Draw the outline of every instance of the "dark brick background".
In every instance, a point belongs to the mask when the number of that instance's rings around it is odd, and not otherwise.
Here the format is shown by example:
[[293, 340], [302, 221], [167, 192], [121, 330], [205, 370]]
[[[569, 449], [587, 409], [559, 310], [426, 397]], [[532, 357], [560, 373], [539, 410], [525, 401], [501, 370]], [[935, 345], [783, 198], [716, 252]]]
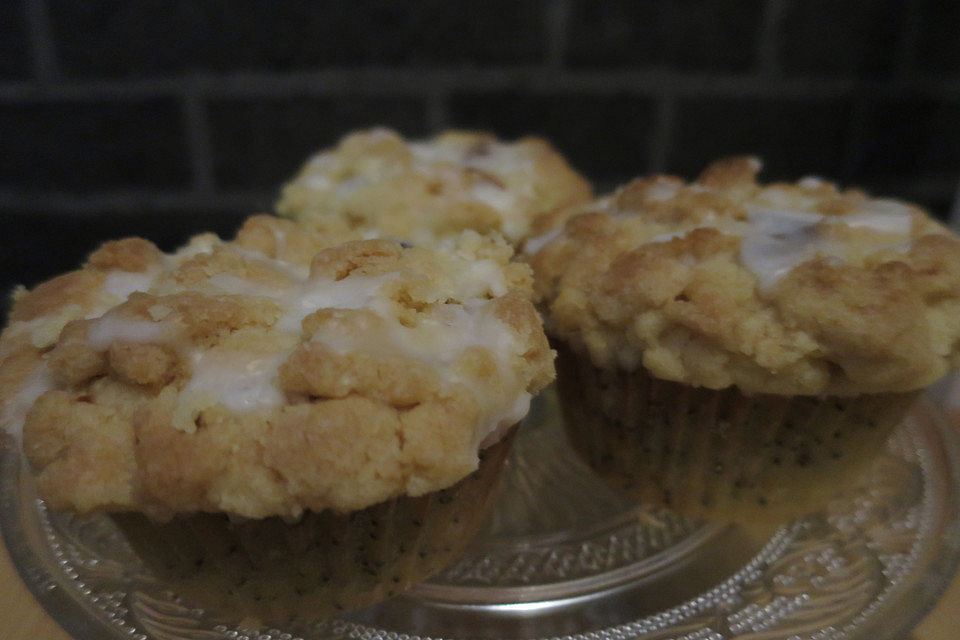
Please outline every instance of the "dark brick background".
[[0, 188], [24, 192], [49, 190], [81, 193], [116, 188], [187, 188], [190, 183], [189, 153], [182, 134], [183, 124], [178, 102], [173, 98], [153, 98], [146, 100], [118, 102], [102, 100], [90, 102], [56, 101], [33, 101], [0, 105], [0, 130], [3, 140], [0, 161]]
[[66, 77], [138, 77], [174, 74], [197, 70], [223, 72], [242, 70], [264, 70], [282, 72], [313, 69], [333, 65], [472, 65], [538, 63], [542, 58], [544, 2], [519, 2], [507, 0], [484, 0], [482, 11], [471, 10], [465, 3], [440, 0], [401, 3], [394, 0], [342, 0], [263, 2], [248, 0], [204, 0], [200, 2], [160, 0], [102, 1], [49, 0], [51, 22]]
[[916, 68], [936, 73], [951, 74], [955, 77], [960, 70], [960, 45], [958, 45], [957, 30], [960, 25], [960, 3], [937, 0], [919, 0], [919, 20], [915, 58]]
[[796, 178], [800, 174], [818, 173], [840, 177], [844, 171], [843, 155], [847, 145], [851, 118], [851, 105], [848, 99], [833, 99], [732, 97], [710, 98], [696, 97], [682, 100], [678, 103], [674, 140], [669, 157], [668, 170], [685, 175], [694, 175], [712, 159], [727, 154], [755, 154], [765, 159], [765, 175], [772, 179]]
[[22, 19], [22, 8], [15, 2], [0, 3], [0, 81], [11, 79], [26, 79], [30, 77], [31, 73], [30, 61], [24, 21]]
[[3, 250], [0, 254], [0, 268], [6, 279], [6, 290], [18, 283], [30, 286], [50, 275], [73, 269], [105, 239], [138, 235], [149, 237], [165, 251], [170, 251], [185, 243], [193, 235], [211, 230], [222, 237], [232, 237], [246, 215], [233, 212], [165, 209], [160, 211], [143, 208], [136, 208], [128, 212], [100, 213], [94, 216], [78, 215], [46, 210], [21, 210], [13, 214], [0, 214], [0, 224], [4, 230]]
[[852, 166], [852, 179], [880, 185], [885, 181], [906, 175], [956, 175], [960, 166], [960, 102], [946, 102], [919, 97], [904, 96], [871, 101], [863, 112], [863, 138]]
[[890, 77], [896, 67], [898, 52], [897, 45], [908, 17], [909, 3], [899, 0], [805, 0], [788, 4], [782, 18], [779, 59], [785, 74], [791, 76], [852, 76], [882, 78]]
[[353, 128], [383, 123], [415, 136], [454, 126], [487, 129], [509, 138], [535, 132], [549, 138], [603, 190], [643, 172], [668, 171], [691, 177], [716, 156], [747, 152], [763, 155], [771, 180], [815, 172], [886, 195], [918, 201], [944, 219], [950, 212], [960, 172], [960, 3], [929, 0], [664, 0], [477, 2], [371, 0], [267, 3], [251, 0], [87, 0], [11, 0], [0, 4], [0, 286], [31, 284], [75, 265], [103, 239], [139, 233], [170, 249], [205, 228], [229, 236], [243, 216], [268, 207], [279, 185], [311, 153]]
[[715, 0], [656, 0], [650, 1], [620, 0], [604, 2], [589, 0], [573, 0], [567, 34], [568, 42], [567, 60], [571, 66], [595, 68], [620, 67], [660, 67], [701, 71], [748, 71], [757, 59], [756, 43], [762, 14], [762, 0], [739, 0], [735, 3]]
[[299, 97], [286, 99], [230, 100], [213, 101], [210, 105], [211, 138], [214, 150], [214, 173], [217, 184], [230, 188], [254, 188], [273, 189], [284, 180], [317, 148], [333, 144], [348, 130], [381, 124], [415, 135], [425, 135], [425, 106], [422, 100], [399, 97], [344, 96], [327, 98]]
[[[628, 179], [646, 170], [649, 144], [653, 132], [654, 110], [651, 97], [630, 95], [600, 95], [556, 93], [530, 95], [522, 92], [504, 93], [471, 93], [454, 95], [450, 102], [451, 119], [462, 127], [491, 130], [511, 139], [535, 132], [548, 138], [566, 157], [579, 159], [576, 165], [579, 170], [606, 182]], [[619, 126], [611, 127], [610, 122], [616, 122]]]

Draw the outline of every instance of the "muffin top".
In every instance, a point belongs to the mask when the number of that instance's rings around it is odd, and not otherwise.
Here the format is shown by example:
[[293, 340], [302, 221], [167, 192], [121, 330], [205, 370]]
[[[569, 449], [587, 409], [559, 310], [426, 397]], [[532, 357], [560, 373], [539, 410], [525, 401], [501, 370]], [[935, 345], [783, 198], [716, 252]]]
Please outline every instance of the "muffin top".
[[669, 176], [643, 177], [580, 209], [562, 231], [527, 243], [542, 247], [529, 259], [534, 268], [536, 295], [546, 314], [547, 331], [588, 355], [596, 366], [632, 369], [641, 365], [656, 377], [716, 389], [735, 385], [745, 392], [848, 395], [915, 390], [930, 384], [960, 362], [960, 242], [917, 207], [894, 200], [871, 198], [859, 190], [844, 190], [812, 176], [793, 184], [759, 184], [755, 178], [762, 164], [753, 158], [731, 158], [715, 162], [693, 183]]
[[562, 223], [564, 208], [589, 200], [592, 189], [545, 140], [525, 138], [513, 143], [502, 142], [489, 135], [461, 132], [446, 132], [428, 141], [412, 142], [387, 129], [375, 129], [346, 136], [335, 149], [321, 152], [310, 159], [293, 180], [284, 186], [276, 208], [278, 213], [326, 233], [354, 233], [359, 237], [392, 237], [427, 244], [469, 228], [483, 234], [500, 231], [514, 246], [529, 234], [540, 234]]
[[84, 267], [16, 295], [10, 323], [0, 338], [0, 397], [3, 427], [16, 434], [22, 430], [22, 447], [35, 471], [41, 494], [54, 507], [84, 512], [137, 510], [159, 519], [181, 512], [225, 512], [246, 517], [297, 516], [304, 510], [355, 510], [401, 495], [419, 495], [450, 486], [477, 468], [479, 449], [493, 442], [525, 415], [531, 396], [552, 379], [552, 356], [531, 301], [530, 267], [508, 261], [514, 252], [507, 244], [468, 231], [430, 251], [382, 239], [352, 242], [327, 248], [324, 235], [307, 233], [289, 221], [259, 215], [247, 221], [233, 243], [204, 234], [169, 256], [142, 238], [108, 242], [92, 254]]

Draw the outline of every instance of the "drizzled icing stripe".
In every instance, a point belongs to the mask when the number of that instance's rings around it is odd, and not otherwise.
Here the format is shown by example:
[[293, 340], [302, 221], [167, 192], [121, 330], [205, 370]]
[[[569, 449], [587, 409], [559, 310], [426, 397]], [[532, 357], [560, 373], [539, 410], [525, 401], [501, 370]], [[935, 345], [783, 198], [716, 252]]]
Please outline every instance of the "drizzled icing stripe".
[[774, 285], [794, 268], [818, 255], [842, 259], [845, 249], [844, 245], [823, 236], [824, 227], [837, 225], [865, 228], [881, 233], [901, 236], [894, 242], [878, 244], [876, 249], [890, 248], [903, 249], [903, 240], [910, 238], [911, 218], [909, 211], [868, 211], [840, 216], [827, 216], [806, 212], [779, 209], [751, 208], [748, 212], [750, 223], [749, 231], [743, 236], [740, 252], [741, 263], [756, 275], [761, 289], [768, 289]]
[[824, 232], [827, 227], [842, 226], [865, 229], [896, 237], [891, 241], [876, 242], [875, 250], [888, 249], [898, 251], [908, 251], [912, 224], [912, 213], [908, 206], [892, 200], [876, 200], [864, 204], [859, 212], [843, 215], [826, 215], [799, 210], [754, 206], [748, 208], [748, 223], [711, 219], [703, 222], [694, 228], [663, 233], [650, 238], [646, 243], [659, 243], [685, 236], [696, 228], [715, 228], [725, 233], [741, 237], [740, 262], [756, 276], [761, 289], [767, 289], [773, 286], [795, 267], [819, 255], [840, 259], [846, 254], [843, 243], [825, 237]]
[[[29, 331], [32, 344], [38, 348], [48, 347], [56, 341], [67, 322], [81, 317], [93, 321], [88, 332], [88, 339], [95, 348], [106, 349], [114, 340], [143, 341], [154, 341], [162, 334], [162, 327], [149, 321], [130, 321], [108, 316], [108, 311], [126, 301], [133, 293], [149, 291], [165, 268], [169, 269], [194, 256], [212, 251], [214, 246], [222, 243], [215, 235], [207, 234], [194, 238], [185, 246], [173, 254], [163, 255], [163, 267], [155, 267], [143, 272], [110, 271], [106, 274], [99, 299], [85, 314], [78, 305], [67, 305], [51, 315], [10, 324], [4, 332]], [[27, 412], [41, 395], [56, 388], [44, 356], [32, 374], [24, 380], [18, 392], [4, 405], [0, 414], [0, 426], [20, 439]]]
[[[397, 355], [429, 364], [441, 379], [452, 385], [463, 384], [478, 394], [484, 393], [471, 378], [464, 376], [457, 366], [460, 357], [469, 347], [484, 347], [492, 353], [498, 365], [499, 379], [515, 381], [516, 376], [507, 364], [518, 356], [516, 338], [508, 326], [494, 316], [493, 300], [472, 299], [461, 305], [445, 305], [413, 327], [404, 326], [397, 322], [390, 322], [386, 330], [372, 335], [359, 336], [340, 325], [324, 326], [311, 338], [340, 354], [355, 352], [366, 353], [374, 357]], [[499, 433], [499, 429], [513, 425], [524, 415], [529, 407], [530, 395], [515, 384], [497, 385], [508, 391], [497, 394], [485, 393], [481, 406], [486, 407], [475, 444], [485, 443], [491, 434]]]
[[[529, 394], [515, 384], [502, 384], [516, 377], [507, 363], [516, 357], [516, 339], [509, 327], [492, 314], [492, 301], [486, 295], [503, 296], [508, 290], [501, 266], [491, 260], [464, 261], [454, 278], [461, 303], [445, 303], [438, 291], [437, 309], [422, 315], [419, 327], [403, 327], [392, 312], [391, 287], [402, 275], [396, 272], [377, 276], [352, 275], [338, 281], [309, 278], [303, 268], [229, 245], [230, 252], [271, 265], [291, 279], [287, 287], [272, 287], [227, 273], [216, 274], [201, 284], [201, 290], [228, 295], [265, 297], [276, 301], [283, 311], [273, 329], [291, 336], [288, 347], [266, 354], [240, 350], [216, 350], [188, 349], [183, 356], [191, 365], [193, 375], [182, 390], [174, 424], [189, 431], [198, 412], [217, 403], [237, 413], [281, 406], [286, 401], [276, 383], [279, 368], [296, 347], [304, 318], [320, 309], [368, 309], [387, 321], [388, 330], [381, 336], [334, 336], [326, 328], [312, 338], [340, 350], [401, 354], [429, 364], [446, 384], [463, 384], [478, 396], [480, 406], [486, 409], [477, 430], [477, 443], [485, 442], [521, 418], [529, 404]], [[86, 338], [93, 349], [106, 350], [115, 342], [164, 343], [182, 349], [184, 344], [178, 323], [168, 321], [160, 303], [149, 311], [154, 319], [130, 318], [110, 311], [91, 320]], [[508, 391], [493, 391], [457, 373], [454, 363], [462, 352], [473, 345], [488, 348], [498, 363], [501, 376], [494, 387]], [[41, 394], [54, 387], [42, 363], [38, 374], [29, 380], [9, 408], [3, 423], [19, 435], [27, 409]], [[148, 274], [110, 274], [103, 288], [118, 299], [138, 291], [149, 291], [160, 271]], [[190, 247], [190, 256], [214, 250], [214, 243], [202, 248]], [[167, 267], [175, 267], [179, 261], [177, 256], [166, 256]]]

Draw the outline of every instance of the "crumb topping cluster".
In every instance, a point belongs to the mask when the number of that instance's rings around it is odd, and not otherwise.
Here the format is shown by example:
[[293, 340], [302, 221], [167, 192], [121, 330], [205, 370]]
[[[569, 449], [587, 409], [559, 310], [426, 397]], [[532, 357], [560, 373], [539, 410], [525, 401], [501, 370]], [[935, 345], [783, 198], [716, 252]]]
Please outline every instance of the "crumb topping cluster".
[[284, 186], [277, 208], [278, 213], [328, 233], [353, 233], [360, 237], [392, 237], [427, 244], [469, 228], [481, 233], [500, 232], [514, 245], [530, 234], [538, 234], [561, 223], [565, 207], [587, 201], [592, 189], [545, 141], [531, 137], [509, 144], [487, 135], [450, 131], [428, 141], [409, 142], [387, 129], [374, 129], [345, 137], [335, 149], [321, 152], [309, 160], [296, 178]]
[[296, 516], [304, 510], [355, 510], [400, 495], [418, 495], [450, 486], [477, 468], [477, 450], [494, 442], [526, 413], [531, 396], [552, 379], [552, 357], [532, 303], [529, 266], [508, 262], [514, 251], [504, 243], [468, 231], [434, 249], [410, 248], [389, 240], [365, 240], [329, 247], [328, 238], [267, 215], [248, 219], [233, 243], [205, 234], [168, 256], [143, 239], [128, 239], [104, 244], [83, 267], [17, 295], [9, 325], [0, 338], [0, 395], [3, 427], [22, 436], [24, 450], [36, 472], [41, 491], [53, 507], [80, 510], [142, 510], [158, 518], [190, 511], [222, 511], [247, 517]]
[[824, 179], [806, 178], [794, 184], [758, 184], [759, 161], [751, 158], [731, 158], [714, 163], [693, 183], [670, 176], [644, 177], [580, 209], [563, 230], [528, 241], [527, 258], [534, 268], [536, 295], [547, 313], [548, 332], [587, 352], [598, 366], [644, 367], [657, 377], [713, 388], [737, 385], [744, 391], [790, 394], [849, 394], [912, 390], [928, 385], [960, 362], [960, 242], [918, 208], [898, 201], [872, 198], [858, 190], [842, 191]]

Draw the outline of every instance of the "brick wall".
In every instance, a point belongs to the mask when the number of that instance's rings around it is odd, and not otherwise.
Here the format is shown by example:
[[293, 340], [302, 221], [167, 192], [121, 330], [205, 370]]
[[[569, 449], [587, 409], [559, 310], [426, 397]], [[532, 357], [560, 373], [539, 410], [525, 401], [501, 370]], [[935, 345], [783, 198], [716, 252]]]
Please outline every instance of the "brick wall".
[[293, 173], [307, 154], [357, 127], [386, 123], [414, 137], [452, 126], [487, 129], [507, 137], [537, 132], [548, 137], [603, 189], [644, 172], [669, 171], [692, 177], [713, 157], [750, 151], [765, 157], [769, 178], [788, 178], [812, 172], [926, 204], [937, 216], [948, 216], [960, 175], [960, 5], [932, 0], [650, 0], [628, 1], [559, 0], [462, 2], [182, 0], [14, 0], [0, 3], [0, 284], [31, 283], [73, 266], [103, 238], [142, 233], [168, 250], [196, 231], [211, 229], [227, 236], [245, 214], [268, 207], [281, 180]]

